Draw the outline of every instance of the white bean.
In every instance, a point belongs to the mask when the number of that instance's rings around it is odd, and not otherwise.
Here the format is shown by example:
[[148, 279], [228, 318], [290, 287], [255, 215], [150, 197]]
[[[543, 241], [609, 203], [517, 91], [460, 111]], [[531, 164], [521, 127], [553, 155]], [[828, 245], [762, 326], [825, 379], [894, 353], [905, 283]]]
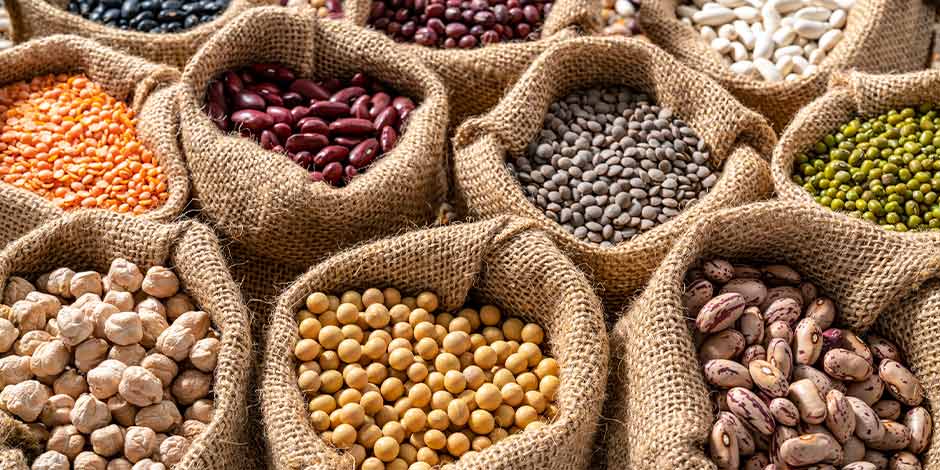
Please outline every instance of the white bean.
[[799, 35], [809, 39], [819, 39], [829, 28], [828, 23], [817, 21], [799, 19], [794, 22], [794, 29]]
[[832, 12], [831, 10], [823, 7], [814, 7], [810, 6], [799, 10], [793, 15], [797, 19], [803, 19], [823, 22], [828, 20]]
[[788, 46], [793, 43], [796, 38], [796, 32], [791, 28], [787, 26], [783, 26], [772, 34], [772, 39], [777, 47], [784, 47]]
[[719, 5], [714, 8], [707, 8], [695, 13], [692, 18], [694, 22], [705, 25], [714, 26], [718, 26], [729, 22], [735, 19], [736, 17], [733, 11]]
[[842, 30], [836, 29], [832, 29], [826, 33], [820, 38], [819, 43], [820, 51], [828, 52], [835, 48], [842, 39], [843, 38], [843, 34]]
[[780, 81], [783, 78], [779, 70], [777, 69], [775, 64], [764, 58], [755, 58], [754, 64], [759, 74], [763, 77], [765, 81], [772, 82]]
[[847, 18], [847, 14], [845, 10], [837, 9], [831, 15], [828, 20], [829, 25], [833, 28], [837, 28], [841, 29], [845, 26]]

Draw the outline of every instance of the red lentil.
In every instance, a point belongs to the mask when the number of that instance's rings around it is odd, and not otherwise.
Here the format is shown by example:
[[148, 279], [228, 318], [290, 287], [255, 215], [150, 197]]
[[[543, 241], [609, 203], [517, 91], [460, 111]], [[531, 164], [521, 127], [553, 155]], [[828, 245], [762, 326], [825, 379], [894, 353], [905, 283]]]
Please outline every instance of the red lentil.
[[135, 113], [125, 103], [110, 96], [100, 86], [81, 74], [75, 75], [58, 74], [37, 77], [0, 88], [0, 177], [6, 183], [29, 190], [65, 209], [80, 208], [106, 208], [117, 212], [139, 214], [160, 206], [168, 199], [168, 180], [152, 153], [137, 138]]

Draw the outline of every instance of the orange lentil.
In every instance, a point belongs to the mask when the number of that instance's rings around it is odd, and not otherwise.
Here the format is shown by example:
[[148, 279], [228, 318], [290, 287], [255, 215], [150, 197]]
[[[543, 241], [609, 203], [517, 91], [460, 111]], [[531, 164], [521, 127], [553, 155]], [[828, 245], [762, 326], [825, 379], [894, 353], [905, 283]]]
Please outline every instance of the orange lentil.
[[32, 191], [66, 209], [85, 207], [107, 208], [118, 212], [140, 214], [160, 206], [168, 199], [168, 180], [151, 151], [138, 141], [134, 112], [125, 103], [110, 96], [98, 85], [83, 75], [56, 74], [36, 77], [29, 81], [14, 83], [0, 88], [0, 178], [4, 182]]

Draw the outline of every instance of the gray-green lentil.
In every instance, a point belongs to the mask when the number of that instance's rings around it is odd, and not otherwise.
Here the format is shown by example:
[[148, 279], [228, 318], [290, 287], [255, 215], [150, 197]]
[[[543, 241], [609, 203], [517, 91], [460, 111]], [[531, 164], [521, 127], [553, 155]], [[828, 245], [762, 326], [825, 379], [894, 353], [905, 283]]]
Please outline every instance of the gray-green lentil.
[[670, 108], [657, 106], [647, 96], [624, 87], [577, 91], [550, 105], [540, 135], [530, 144], [527, 153], [506, 164], [520, 182], [526, 198], [578, 239], [605, 247], [610, 247], [668, 221], [704, 195], [716, 182], [720, 175], [709, 167], [709, 154], [705, 144], [687, 124], [676, 116]]
[[889, 230], [902, 231], [940, 228], [940, 150], [940, 135], [936, 132], [940, 124], [940, 116], [933, 105], [924, 105], [917, 108], [894, 110], [867, 120], [855, 119], [839, 128], [837, 132], [826, 136], [807, 152], [796, 157], [793, 172], [793, 181], [802, 186], [821, 204], [833, 210], [844, 212], [850, 216], [870, 220]]

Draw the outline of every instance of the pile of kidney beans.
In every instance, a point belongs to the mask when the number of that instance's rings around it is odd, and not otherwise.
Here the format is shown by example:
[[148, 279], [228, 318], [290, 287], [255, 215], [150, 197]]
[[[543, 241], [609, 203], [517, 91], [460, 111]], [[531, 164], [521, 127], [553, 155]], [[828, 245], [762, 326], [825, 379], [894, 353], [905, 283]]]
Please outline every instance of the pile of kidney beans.
[[375, 160], [395, 147], [405, 122], [416, 106], [410, 98], [399, 96], [381, 84], [360, 73], [345, 81], [331, 78], [321, 81], [299, 78], [288, 68], [273, 64], [257, 64], [234, 71], [228, 71], [208, 84], [206, 113], [222, 131], [239, 131], [243, 136], [255, 138], [264, 149], [284, 153], [292, 160], [309, 171], [311, 180], [327, 182], [335, 186], [342, 186], [362, 172]]
[[467, 49], [489, 44], [513, 40], [533, 40], [539, 38], [539, 28], [552, 9], [552, 0], [373, 0], [369, 22], [373, 28], [383, 31], [398, 42], [412, 42], [426, 46]]

